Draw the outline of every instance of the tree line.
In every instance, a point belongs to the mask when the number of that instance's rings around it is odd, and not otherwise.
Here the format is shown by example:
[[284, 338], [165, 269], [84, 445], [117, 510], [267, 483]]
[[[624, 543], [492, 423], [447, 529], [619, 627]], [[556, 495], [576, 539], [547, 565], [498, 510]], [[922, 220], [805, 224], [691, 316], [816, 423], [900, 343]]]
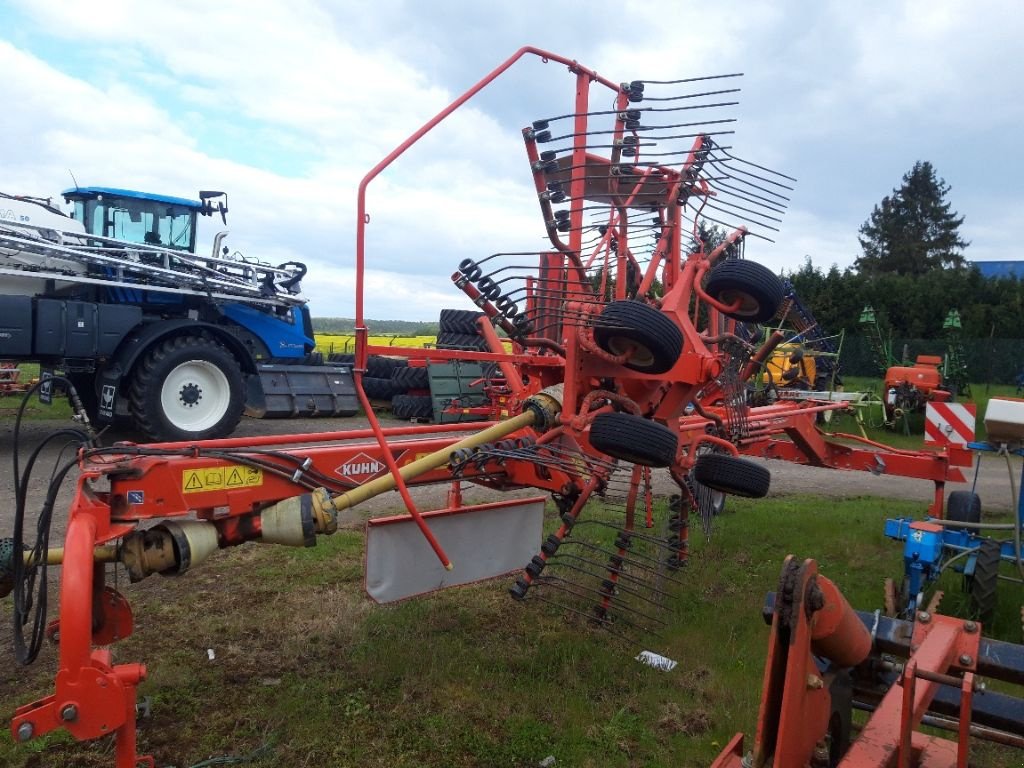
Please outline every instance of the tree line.
[[897, 336], [926, 339], [942, 335], [944, 320], [951, 309], [960, 312], [964, 338], [984, 338], [993, 336], [1024, 338], [1024, 286], [1015, 279], [986, 278], [964, 258], [963, 252], [969, 245], [958, 232], [964, 220], [945, 199], [951, 187], [937, 175], [931, 163], [918, 161], [903, 177], [901, 185], [881, 200], [858, 231], [862, 252], [852, 267], [841, 271], [834, 266], [826, 272], [814, 266], [809, 256], [801, 268], [787, 275], [804, 304], [811, 308], [821, 325], [833, 332], [858, 333], [861, 312], [867, 304], [873, 307], [885, 327]]
[[792, 284], [802, 303], [810, 308], [821, 327], [830, 333], [860, 334], [864, 331], [859, 321], [865, 305], [873, 307], [883, 328], [898, 337], [926, 339], [944, 336], [943, 324], [950, 310], [957, 310], [960, 314], [963, 338], [1024, 338], [1024, 283], [1012, 278], [985, 278], [976, 267], [938, 268], [919, 275], [885, 273], [873, 275], [848, 269], [840, 271], [835, 265], [827, 271], [816, 268], [808, 259], [800, 269], [784, 275]]

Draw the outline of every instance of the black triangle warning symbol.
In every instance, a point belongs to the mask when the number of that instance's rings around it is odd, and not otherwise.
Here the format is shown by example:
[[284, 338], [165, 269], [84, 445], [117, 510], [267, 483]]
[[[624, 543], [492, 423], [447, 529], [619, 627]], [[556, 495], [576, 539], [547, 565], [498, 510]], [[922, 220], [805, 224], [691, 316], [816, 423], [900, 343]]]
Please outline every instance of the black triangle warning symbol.
[[199, 478], [199, 474], [194, 471], [185, 486], [185, 490], [202, 490], [203, 486]]
[[240, 486], [244, 484], [242, 477], [238, 469], [236, 468], [231, 471], [225, 484], [229, 487], [236, 486]]

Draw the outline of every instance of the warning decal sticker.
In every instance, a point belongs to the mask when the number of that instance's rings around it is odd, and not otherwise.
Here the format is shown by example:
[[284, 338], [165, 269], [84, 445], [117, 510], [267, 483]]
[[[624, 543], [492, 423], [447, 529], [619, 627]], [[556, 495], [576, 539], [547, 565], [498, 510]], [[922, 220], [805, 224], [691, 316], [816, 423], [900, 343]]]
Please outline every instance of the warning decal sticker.
[[182, 474], [182, 487], [183, 493], [192, 493], [216, 491], [259, 486], [263, 485], [263, 473], [261, 469], [238, 465], [229, 465], [225, 467], [193, 470], [185, 470]]

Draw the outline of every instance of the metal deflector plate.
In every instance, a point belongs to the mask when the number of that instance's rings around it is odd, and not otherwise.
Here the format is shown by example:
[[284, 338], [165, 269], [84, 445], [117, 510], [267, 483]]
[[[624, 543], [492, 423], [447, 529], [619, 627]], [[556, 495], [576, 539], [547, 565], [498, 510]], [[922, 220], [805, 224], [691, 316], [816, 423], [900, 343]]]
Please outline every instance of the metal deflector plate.
[[507, 574], [522, 569], [537, 551], [541, 540], [545, 497], [533, 497], [423, 513], [424, 518], [455, 567], [450, 572], [444, 568], [411, 517], [404, 515], [368, 520], [366, 530], [366, 551], [364, 585], [368, 595], [378, 603], [387, 603], [452, 586], [462, 585]]

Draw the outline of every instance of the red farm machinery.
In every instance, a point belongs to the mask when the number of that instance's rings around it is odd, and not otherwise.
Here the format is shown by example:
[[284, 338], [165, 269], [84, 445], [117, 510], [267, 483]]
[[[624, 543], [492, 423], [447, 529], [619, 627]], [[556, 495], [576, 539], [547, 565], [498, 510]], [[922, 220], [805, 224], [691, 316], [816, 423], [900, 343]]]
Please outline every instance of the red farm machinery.
[[[107, 572], [123, 566], [131, 580], [184, 573], [218, 549], [255, 541], [307, 547], [336, 530], [338, 513], [386, 491], [397, 490], [408, 514], [368, 521], [366, 589], [380, 603], [517, 570], [510, 592], [516, 600], [555, 602], [615, 634], [631, 636], [660, 626], [659, 612], [687, 560], [691, 516], [708, 525], [721, 492], [761, 498], [769, 489], [770, 471], [742, 454], [933, 480], [940, 515], [945, 481], [960, 480], [961, 453], [886, 452], [885, 446], [842, 443], [815, 428], [817, 415], [845, 405], [804, 399], [751, 407], [745, 385], [784, 337], [775, 333], [763, 344], [755, 326], [773, 319], [784, 301], [784, 286], [770, 270], [742, 257], [747, 240], [772, 232], [784, 212], [793, 180], [740, 158], [729, 144], [731, 119], [707, 116], [734, 104], [734, 75], [683, 80], [614, 82], [568, 58], [524, 47], [416, 132], [362, 179], [358, 199], [355, 381], [370, 426], [365, 430], [303, 435], [102, 447], [83, 429], [79, 456], [56, 471], [34, 546], [23, 544], [26, 494], [20, 471], [15, 536], [0, 548], [0, 588], [14, 592], [17, 654], [23, 664], [35, 659], [47, 635], [60, 646], [55, 693], [18, 709], [10, 726], [15, 740], [26, 741], [61, 727], [80, 740], [115, 734], [117, 768], [154, 764], [136, 753], [135, 691], [147, 674], [142, 663], [115, 664], [108, 646], [132, 633], [133, 613]], [[445, 351], [445, 359], [484, 361], [500, 370], [498, 421], [475, 425], [454, 424], [384, 428], [376, 418], [362, 382], [370, 355], [387, 355], [390, 349], [370, 347], [364, 313], [368, 187], [375, 178], [432, 129], [524, 56], [568, 72], [576, 97], [568, 114], [538, 119], [522, 130], [525, 171], [533, 181], [546, 246], [537, 252], [499, 252], [453, 265], [452, 281], [485, 316], [478, 323], [487, 351]], [[49, 519], [61, 480], [79, 471], [62, 550], [48, 547]], [[500, 491], [534, 488], [546, 495], [466, 505], [460, 489], [467, 482]], [[46, 565], [62, 564], [59, 620], [46, 623]], [[414, 497], [414, 486], [439, 483], [450, 484], [445, 509], [422, 510]], [[545, 496], [552, 498], [560, 518], [558, 530], [542, 537]], [[701, 236], [704, 222], [726, 225], [730, 232], [712, 249]], [[438, 355], [435, 350], [404, 350], [413, 361]]]

